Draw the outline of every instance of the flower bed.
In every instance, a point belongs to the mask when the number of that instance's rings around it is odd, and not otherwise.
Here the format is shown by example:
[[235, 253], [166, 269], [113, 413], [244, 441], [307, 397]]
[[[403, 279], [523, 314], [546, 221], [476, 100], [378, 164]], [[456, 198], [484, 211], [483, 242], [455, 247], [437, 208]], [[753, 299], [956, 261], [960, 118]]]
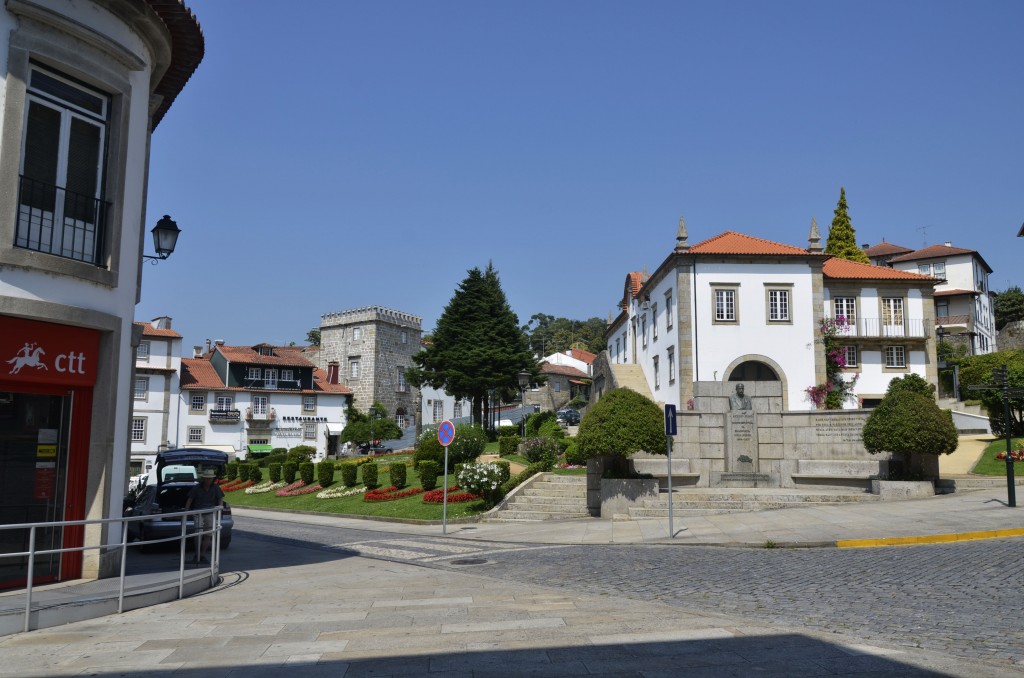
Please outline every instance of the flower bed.
[[324, 488], [318, 483], [307, 485], [302, 480], [298, 480], [276, 492], [275, 495], [285, 497], [298, 496], [320, 491]]
[[248, 480], [243, 482], [236, 481], [221, 486], [221, 490], [226, 493], [236, 491], [250, 487], [254, 483]]
[[270, 481], [266, 481], [249, 487], [245, 489], [245, 494], [257, 494], [264, 493], [276, 490], [285, 486], [287, 484], [282, 481], [276, 482]]
[[[480, 499], [480, 496], [469, 492], [459, 492], [460, 487], [456, 484], [448, 488], [447, 503], [462, 503]], [[437, 489], [424, 493], [423, 500], [426, 503], [442, 503], [444, 500], [444, 489]]]
[[394, 485], [386, 488], [381, 488], [367, 491], [364, 496], [364, 501], [371, 502], [376, 502], [389, 501], [417, 495], [425, 492], [422, 487], [416, 487], [400, 491]]
[[[1024, 449], [1010, 451], [1010, 460], [1013, 462], [1024, 462]], [[995, 454], [995, 459], [1002, 461], [1006, 461], [1007, 457], [1006, 451]]]
[[367, 487], [362, 487], [351, 489], [347, 489], [342, 485], [338, 485], [337, 487], [325, 489], [317, 493], [316, 497], [319, 499], [332, 499], [350, 496], [363, 493], [367, 491]]

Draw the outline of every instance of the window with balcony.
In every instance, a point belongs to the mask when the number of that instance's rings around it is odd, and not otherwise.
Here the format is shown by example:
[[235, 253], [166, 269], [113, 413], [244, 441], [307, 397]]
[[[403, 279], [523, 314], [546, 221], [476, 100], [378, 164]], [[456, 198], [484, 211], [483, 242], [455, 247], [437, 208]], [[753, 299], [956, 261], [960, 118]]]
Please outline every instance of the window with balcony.
[[280, 375], [280, 381], [291, 382], [295, 381], [294, 371], [290, 369], [282, 369]]
[[883, 332], [884, 336], [903, 336], [905, 332], [904, 327], [904, 310], [903, 299], [900, 297], [884, 297], [882, 300]]
[[264, 371], [264, 388], [269, 389], [276, 389], [278, 382], [278, 370], [273, 368], [266, 368]]
[[135, 379], [134, 399], [139, 400], [145, 400], [148, 398], [149, 384], [149, 377], [139, 377]]
[[104, 155], [110, 110], [110, 97], [70, 78], [34, 64], [30, 68], [26, 99], [26, 112], [15, 240], [15, 246], [100, 266], [104, 265], [108, 204], [103, 199]]
[[132, 442], [145, 442], [146, 438], [146, 423], [147, 421], [145, 417], [134, 417], [132, 423]]
[[268, 411], [268, 405], [269, 399], [265, 396], [254, 396], [252, 402], [252, 413], [257, 416], [262, 417], [266, 415]]
[[835, 297], [833, 300], [833, 310], [835, 319], [843, 318], [848, 325], [856, 325], [856, 297]]

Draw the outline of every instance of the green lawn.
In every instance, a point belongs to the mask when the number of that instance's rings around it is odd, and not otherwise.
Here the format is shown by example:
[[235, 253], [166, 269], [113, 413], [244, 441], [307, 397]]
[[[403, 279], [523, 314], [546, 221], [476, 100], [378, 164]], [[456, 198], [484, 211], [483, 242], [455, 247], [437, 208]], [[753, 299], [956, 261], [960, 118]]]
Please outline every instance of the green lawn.
[[[246, 494], [243, 489], [225, 494], [225, 498], [231, 506], [308, 511], [357, 516], [377, 516], [402, 519], [442, 520], [443, 505], [423, 502], [423, 494], [396, 500], [380, 502], [365, 502], [362, 494], [331, 499], [318, 499], [314, 493], [290, 497], [278, 497], [274, 491], [257, 494]], [[482, 501], [461, 503], [448, 503], [447, 516], [453, 518], [476, 515], [486, 509]], [[379, 456], [379, 469], [378, 484], [382, 489], [391, 485], [387, 470], [388, 465], [393, 461], [400, 461], [411, 458], [410, 454]], [[420, 486], [420, 477], [410, 466], [407, 471], [406, 489]], [[334, 488], [341, 484], [341, 472], [336, 470]], [[438, 478], [438, 489], [442, 486], [443, 476]], [[449, 485], [455, 484], [455, 479], [449, 475]], [[268, 472], [264, 469], [265, 478]]]
[[[1006, 477], [1006, 459], [999, 460], [995, 458], [997, 453], [1006, 452], [1006, 442], [1004, 438], [993, 441], [987, 447], [972, 471], [974, 474]], [[1015, 462], [1014, 467], [1015, 476], [1024, 474], [1024, 462]], [[1011, 449], [1019, 449], [1024, 443], [1024, 438], [1013, 438]]]

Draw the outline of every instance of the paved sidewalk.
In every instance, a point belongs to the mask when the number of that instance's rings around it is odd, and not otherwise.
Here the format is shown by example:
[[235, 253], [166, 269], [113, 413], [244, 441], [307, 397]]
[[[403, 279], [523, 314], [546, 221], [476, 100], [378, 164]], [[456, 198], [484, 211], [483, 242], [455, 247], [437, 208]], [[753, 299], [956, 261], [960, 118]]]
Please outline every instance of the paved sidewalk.
[[580, 594], [455, 571], [353, 557], [240, 538], [233, 544], [232, 557], [251, 564], [247, 569], [224, 572], [224, 585], [191, 598], [92, 620], [0, 638], [0, 676], [161, 676], [261, 678], [316, 676], [565, 676], [597, 673], [619, 676], [774, 676], [867, 675], [997, 677], [1021, 676], [1021, 667], [971, 662], [901, 644], [898, 638], [885, 646], [838, 634], [816, 634], [734, 616], [700, 613], [656, 602]]
[[[447, 536], [460, 539], [547, 544], [604, 544], [651, 543], [764, 547], [769, 541], [780, 547], [845, 546], [879, 546], [879, 540], [899, 538], [904, 543], [924, 543], [956, 539], [1011, 537], [1024, 536], [1024, 487], [1016, 487], [1017, 508], [1007, 507], [1007, 491], [1005, 487], [961, 492], [919, 500], [853, 503], [705, 516], [674, 517], [675, 538], [670, 538], [667, 519], [619, 521], [588, 519], [523, 523], [480, 522], [447, 524]], [[305, 514], [233, 508], [236, 517], [254, 516], [292, 522], [342, 526], [347, 528], [421, 536], [442, 535], [442, 526], [396, 523], [337, 517], [323, 514]]]

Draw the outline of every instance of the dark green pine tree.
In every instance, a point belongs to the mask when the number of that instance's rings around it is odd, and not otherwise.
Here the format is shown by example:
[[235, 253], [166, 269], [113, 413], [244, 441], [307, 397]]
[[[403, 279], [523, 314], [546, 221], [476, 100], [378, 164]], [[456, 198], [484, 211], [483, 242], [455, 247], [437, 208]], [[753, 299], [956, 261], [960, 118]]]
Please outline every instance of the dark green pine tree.
[[841, 193], [827, 239], [825, 253], [843, 259], [866, 264], [870, 262], [866, 254], [858, 245], [856, 241], [856, 234], [849, 216], [844, 187], [841, 187]]
[[490, 390], [518, 393], [518, 373], [528, 371], [535, 381], [539, 372], [539, 366], [531, 352], [526, 334], [520, 329], [518, 317], [510, 308], [493, 265], [489, 264], [485, 271], [475, 268], [469, 271], [440, 317], [428, 345], [412, 358], [416, 366], [407, 371], [407, 380], [417, 387], [424, 385], [442, 389], [454, 397], [473, 401], [473, 421], [481, 425], [484, 420], [484, 403]]

